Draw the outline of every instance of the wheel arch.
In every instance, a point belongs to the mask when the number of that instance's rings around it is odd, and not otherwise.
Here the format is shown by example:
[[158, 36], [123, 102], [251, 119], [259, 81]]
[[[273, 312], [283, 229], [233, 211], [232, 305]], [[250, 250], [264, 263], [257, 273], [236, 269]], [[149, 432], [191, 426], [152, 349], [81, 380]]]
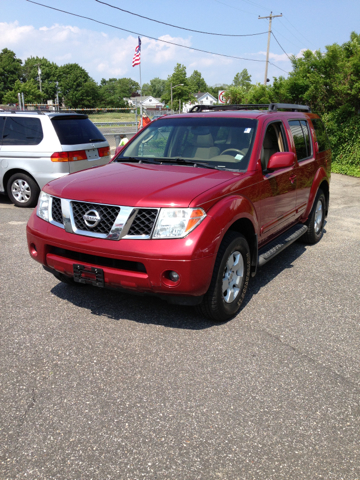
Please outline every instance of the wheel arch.
[[325, 214], [327, 215], [329, 206], [329, 198], [330, 194], [329, 185], [329, 179], [326, 172], [323, 168], [319, 168], [315, 175], [311, 188], [309, 196], [308, 203], [307, 207], [303, 216], [303, 221], [307, 220], [313, 207], [314, 202], [319, 189], [321, 189], [324, 193], [326, 201], [326, 210]]
[[7, 185], [9, 180], [12, 175], [19, 173], [24, 174], [30, 177], [36, 184], [39, 188], [41, 191], [41, 189], [38, 183], [32, 174], [31, 174], [27, 171], [23, 169], [17, 168], [13, 168], [5, 172], [3, 179], [3, 186], [5, 193], [7, 190]]

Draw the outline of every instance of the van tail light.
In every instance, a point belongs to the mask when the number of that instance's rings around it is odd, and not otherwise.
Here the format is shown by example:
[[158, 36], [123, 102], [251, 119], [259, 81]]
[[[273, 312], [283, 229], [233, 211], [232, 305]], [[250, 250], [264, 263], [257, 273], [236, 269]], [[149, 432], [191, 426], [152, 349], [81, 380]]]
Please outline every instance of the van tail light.
[[110, 147], [102, 147], [98, 149], [98, 151], [99, 157], [110, 156]]
[[87, 155], [85, 149], [80, 151], [60, 152], [56, 152], [51, 155], [51, 161], [54, 162], [70, 162], [74, 161], [87, 160]]

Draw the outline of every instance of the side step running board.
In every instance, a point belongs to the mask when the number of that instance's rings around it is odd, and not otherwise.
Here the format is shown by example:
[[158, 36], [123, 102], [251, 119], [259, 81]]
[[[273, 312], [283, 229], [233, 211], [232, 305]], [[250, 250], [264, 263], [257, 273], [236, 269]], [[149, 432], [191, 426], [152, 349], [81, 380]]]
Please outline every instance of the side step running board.
[[259, 250], [258, 266], [261, 267], [290, 245], [307, 232], [308, 228], [307, 226], [302, 224], [298, 224], [293, 227], [277, 238]]

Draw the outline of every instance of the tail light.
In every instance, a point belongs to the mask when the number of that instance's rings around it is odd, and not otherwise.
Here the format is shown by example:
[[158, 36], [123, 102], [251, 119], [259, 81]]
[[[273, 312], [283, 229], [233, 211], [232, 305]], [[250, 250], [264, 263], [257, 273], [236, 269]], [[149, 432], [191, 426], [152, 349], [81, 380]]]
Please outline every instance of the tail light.
[[102, 147], [98, 149], [98, 151], [99, 157], [110, 156], [110, 147]]
[[80, 151], [60, 152], [56, 152], [51, 155], [51, 161], [54, 162], [70, 162], [74, 161], [87, 160], [87, 155], [85, 149]]

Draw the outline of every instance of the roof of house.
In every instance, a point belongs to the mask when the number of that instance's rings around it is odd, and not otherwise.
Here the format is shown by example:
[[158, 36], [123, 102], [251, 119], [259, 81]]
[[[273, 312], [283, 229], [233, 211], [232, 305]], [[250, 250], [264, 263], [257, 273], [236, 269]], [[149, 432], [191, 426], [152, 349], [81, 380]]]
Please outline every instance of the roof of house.
[[124, 100], [138, 103], [138, 104], [146, 102], [150, 99], [152, 101], [153, 99], [157, 101], [156, 102], [160, 104], [161, 102], [162, 104], [161, 99], [153, 97], [154, 96], [149, 95], [147, 96], [142, 96], [130, 97], [124, 98]]
[[199, 92], [192, 95], [198, 100], [202, 97], [206, 95], [207, 95], [211, 97], [216, 101], [216, 99], [213, 95], [208, 92]]

